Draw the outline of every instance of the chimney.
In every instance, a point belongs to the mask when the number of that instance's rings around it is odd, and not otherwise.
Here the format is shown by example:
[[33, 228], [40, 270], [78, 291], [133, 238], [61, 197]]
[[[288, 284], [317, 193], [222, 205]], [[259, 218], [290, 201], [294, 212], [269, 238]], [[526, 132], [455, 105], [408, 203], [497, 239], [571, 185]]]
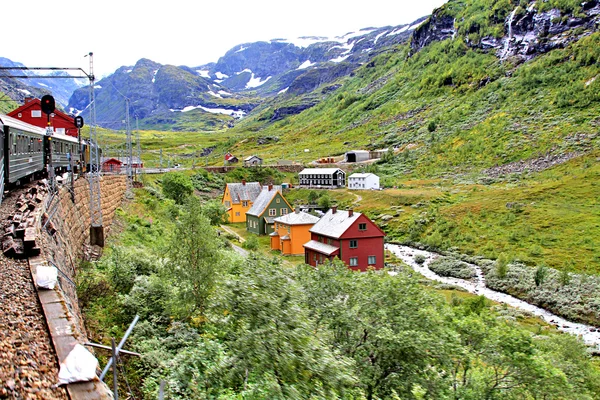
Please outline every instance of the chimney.
[[301, 213], [300, 212], [300, 208], [299, 207], [295, 207], [297, 208], [293, 211], [297, 214]]
[[30, 102], [35, 98], [28, 96], [24, 98], [24, 103], [22, 104], [26, 104]]
[[332, 206], [331, 209], [332, 210], [332, 214], [336, 214], [337, 210], [337, 206]]
[[349, 209], [348, 212], [348, 216], [351, 217], [353, 216], [353, 209]]
[[244, 179], [242, 179], [242, 185], [246, 186], [244, 185], [246, 185], [246, 180]]
[[271, 184], [268, 185], [268, 190], [271, 191], [272, 191], [273, 187], [273, 185]]

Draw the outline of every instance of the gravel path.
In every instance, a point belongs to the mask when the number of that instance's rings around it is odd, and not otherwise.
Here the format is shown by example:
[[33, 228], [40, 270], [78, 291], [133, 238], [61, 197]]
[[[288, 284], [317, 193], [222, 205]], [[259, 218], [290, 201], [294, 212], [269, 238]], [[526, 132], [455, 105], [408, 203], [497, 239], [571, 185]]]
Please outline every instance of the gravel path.
[[[68, 399], [66, 392], [63, 388], [55, 387], [58, 380], [58, 362], [49, 335], [48, 330], [26, 260], [17, 260], [6, 258], [0, 251], [0, 399]], [[0, 207], [0, 219], [3, 229], [8, 216], [14, 214], [16, 201], [20, 193], [26, 189], [22, 188], [5, 198]]]

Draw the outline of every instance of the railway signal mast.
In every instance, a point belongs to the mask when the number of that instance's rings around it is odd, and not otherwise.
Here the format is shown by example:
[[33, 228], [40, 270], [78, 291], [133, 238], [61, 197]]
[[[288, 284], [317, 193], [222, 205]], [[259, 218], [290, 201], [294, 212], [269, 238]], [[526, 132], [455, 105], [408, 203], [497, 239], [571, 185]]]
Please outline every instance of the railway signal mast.
[[51, 125], [50, 115], [55, 112], [55, 102], [54, 98], [50, 95], [44, 95], [41, 100], [41, 108], [43, 112], [47, 115], [47, 119], [46, 136], [48, 136], [47, 145], [48, 146], [47, 153], [48, 154], [47, 159], [48, 163], [47, 167], [48, 177], [51, 192], [55, 192], [55, 174], [53, 166], [53, 153], [52, 144], [53, 128]]
[[102, 216], [101, 199], [100, 174], [100, 164], [98, 144], [98, 137], [96, 127], [96, 114], [94, 86], [95, 78], [93, 72], [93, 53], [91, 52], [87, 55], [90, 61], [89, 65], [90, 71], [88, 77], [90, 85], [90, 144], [89, 148], [90, 154], [90, 169], [88, 177], [90, 188], [90, 214], [91, 218], [90, 235], [90, 244], [104, 247], [104, 236]]

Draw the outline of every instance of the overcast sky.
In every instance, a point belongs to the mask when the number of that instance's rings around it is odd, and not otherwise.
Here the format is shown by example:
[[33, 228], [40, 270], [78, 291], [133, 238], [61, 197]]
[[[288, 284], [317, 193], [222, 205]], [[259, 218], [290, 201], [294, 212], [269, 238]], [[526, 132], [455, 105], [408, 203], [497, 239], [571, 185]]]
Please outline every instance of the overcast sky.
[[53, 1], [29, 0], [25, 2], [2, 1], [2, 39], [0, 56], [22, 63], [29, 67], [55, 67], [82, 68], [89, 73], [89, 59], [85, 55], [93, 51], [94, 74], [99, 78], [111, 74], [119, 67], [133, 65], [143, 57], [162, 64], [183, 65], [194, 67], [215, 61], [237, 44], [277, 38], [294, 38], [300, 36], [337, 36], [363, 28], [405, 24], [430, 13], [447, 0], [364, 0], [360, 2], [331, 0], [300, 0], [295, 2], [282, 0], [227, 1], [171, 0], [157, 2], [128, 0], [57, 0]]

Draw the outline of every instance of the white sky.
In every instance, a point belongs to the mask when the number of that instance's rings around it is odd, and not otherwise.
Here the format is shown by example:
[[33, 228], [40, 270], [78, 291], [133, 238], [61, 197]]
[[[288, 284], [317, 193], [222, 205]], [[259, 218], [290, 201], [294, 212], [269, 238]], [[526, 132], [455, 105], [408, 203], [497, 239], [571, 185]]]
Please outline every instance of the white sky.
[[112, 73], [120, 67], [133, 65], [143, 57], [162, 64], [183, 65], [194, 67], [211, 62], [215, 62], [231, 48], [242, 43], [279, 38], [291, 39], [300, 36], [337, 36], [363, 28], [405, 24], [430, 13], [448, 0], [364, 0], [355, 5], [356, 1], [324, 0], [299, 0], [292, 3], [280, 0], [256, 0], [250, 1], [232, 0], [225, 2], [198, 0], [172, 0], [156, 2], [135, 0], [28, 0], [27, 2], [7, 1], [2, 2], [3, 30], [0, 56], [22, 63], [28, 67], [58, 67], [81, 68], [89, 73], [89, 59], [83, 56], [93, 51], [94, 73], [98, 79]]

